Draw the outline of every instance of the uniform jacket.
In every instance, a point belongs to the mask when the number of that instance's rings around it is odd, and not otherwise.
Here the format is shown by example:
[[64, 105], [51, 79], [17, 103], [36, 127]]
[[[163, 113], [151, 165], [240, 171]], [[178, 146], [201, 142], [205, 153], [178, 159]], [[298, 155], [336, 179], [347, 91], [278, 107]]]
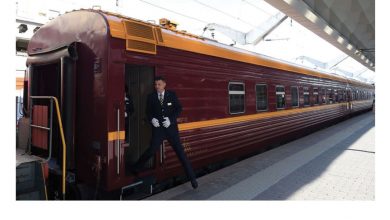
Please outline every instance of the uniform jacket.
[[162, 126], [162, 122], [164, 121], [163, 117], [168, 117], [171, 123], [171, 125], [177, 126], [177, 118], [180, 114], [182, 110], [182, 107], [174, 91], [165, 90], [163, 105], [161, 106], [160, 102], [158, 98], [158, 95], [156, 91], [148, 95], [147, 101], [146, 112], [149, 122], [154, 118], [158, 119], [161, 126]]

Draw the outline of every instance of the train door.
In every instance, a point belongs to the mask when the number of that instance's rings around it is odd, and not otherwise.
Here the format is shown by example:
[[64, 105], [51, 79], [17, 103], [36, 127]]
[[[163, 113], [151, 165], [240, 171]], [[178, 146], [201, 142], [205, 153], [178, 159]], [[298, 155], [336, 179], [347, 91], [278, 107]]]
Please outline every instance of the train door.
[[[154, 83], [154, 67], [148, 66], [132, 65], [126, 64], [125, 69], [125, 85], [128, 89], [129, 96], [132, 101], [134, 110], [132, 114], [127, 117], [128, 122], [124, 125], [128, 125], [126, 135], [126, 141], [128, 145], [125, 149], [125, 154], [126, 174], [131, 176], [130, 168], [133, 163], [137, 161], [144, 151], [149, 147], [151, 135], [151, 128], [146, 115], [146, 102], [148, 94], [154, 91], [153, 81]], [[154, 161], [153, 158], [144, 166], [147, 168], [154, 168]]]
[[[43, 128], [49, 127], [50, 116], [49, 115], [50, 110], [49, 99], [36, 99], [32, 100], [31, 98], [27, 101], [31, 106], [28, 107], [30, 112], [30, 119], [32, 126], [30, 124], [30, 149], [32, 154], [47, 158], [49, 157], [50, 140], [49, 139], [49, 131]], [[60, 92], [61, 87], [60, 62], [56, 62], [51, 64], [29, 66], [30, 84], [30, 96], [37, 97], [54, 96], [61, 102]], [[53, 120], [52, 128], [53, 126], [52, 146], [60, 146], [58, 135], [58, 124], [57, 120]], [[52, 153], [52, 158], [56, 158], [59, 156], [57, 147], [54, 147]]]
[[[61, 114], [63, 131], [67, 147], [67, 155], [66, 168], [71, 169], [75, 168], [74, 153], [74, 127], [75, 85], [74, 81], [75, 71], [75, 63], [72, 57], [63, 57], [56, 59], [50, 63], [38, 63], [29, 65], [30, 88], [28, 101], [30, 114], [31, 126], [31, 154], [52, 158], [55, 163], [60, 164], [63, 157], [61, 148], [62, 144], [60, 136], [60, 130], [55, 107], [55, 103], [51, 104], [51, 99], [47, 97], [56, 97], [59, 103], [59, 110]], [[48, 59], [42, 58], [43, 62]], [[51, 127], [53, 132], [49, 132]]]

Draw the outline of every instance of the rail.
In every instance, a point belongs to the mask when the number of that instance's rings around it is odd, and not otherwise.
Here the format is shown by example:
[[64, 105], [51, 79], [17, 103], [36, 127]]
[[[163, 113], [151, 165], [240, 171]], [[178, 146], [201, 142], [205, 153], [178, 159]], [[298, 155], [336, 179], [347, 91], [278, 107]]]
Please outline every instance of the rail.
[[[52, 147], [52, 133], [53, 127], [52, 129], [53, 115], [53, 100], [54, 102], [58, 120], [61, 139], [63, 150], [62, 176], [62, 194], [63, 200], [65, 200], [66, 190], [66, 144], [63, 130], [61, 114], [60, 113], [59, 107], [58, 100], [56, 97], [52, 96], [30, 96], [30, 111], [32, 111], [33, 101], [35, 99], [49, 99], [50, 101], [50, 125], [49, 127], [45, 127], [36, 125], [33, 125], [31, 119], [31, 114], [30, 117], [30, 139], [31, 137], [31, 127], [47, 130], [49, 130], [50, 133], [49, 138], [49, 154], [47, 159], [45, 160], [49, 161], [51, 157]], [[31, 142], [30, 140], [29, 150], [31, 153]]]
[[120, 147], [120, 110], [118, 107], [117, 112], [117, 139], [116, 143], [117, 149], [117, 175], [121, 174], [120, 173], [120, 154], [121, 156]]

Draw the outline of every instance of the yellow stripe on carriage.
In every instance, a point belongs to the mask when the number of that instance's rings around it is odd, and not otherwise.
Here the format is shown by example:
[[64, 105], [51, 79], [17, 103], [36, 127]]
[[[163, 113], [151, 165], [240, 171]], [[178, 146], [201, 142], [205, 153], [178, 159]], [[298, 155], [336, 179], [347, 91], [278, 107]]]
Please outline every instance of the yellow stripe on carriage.
[[[236, 123], [251, 121], [269, 118], [286, 116], [296, 114], [313, 111], [335, 108], [342, 106], [347, 107], [348, 103], [344, 102], [343, 103], [329, 104], [309, 107], [290, 109], [271, 112], [262, 112], [254, 114], [249, 115], [237, 116], [225, 118], [209, 120], [192, 122], [186, 123], [182, 123], [178, 124], [179, 131], [183, 131], [208, 127], [226, 125]], [[113, 131], [108, 133], [108, 141], [113, 141], [118, 139], [118, 131]], [[363, 100], [361, 101], [353, 101], [351, 102], [353, 105], [361, 103], [372, 104], [372, 100]], [[119, 139], [124, 141], [125, 137], [125, 131], [119, 131]]]
[[[327, 109], [331, 108], [335, 108], [341, 106], [345, 106], [346, 109], [347, 103], [343, 102], [345, 103], [341, 103], [315, 106], [311, 107], [298, 108], [292, 109], [282, 110], [274, 112], [264, 112], [248, 115], [238, 116], [219, 119], [210, 120], [193, 122], [185, 123], [178, 124], [179, 131], [183, 131], [208, 127], [225, 125], [230, 124], [243, 122], [256, 120], [268, 118], [285, 116], [295, 114], [307, 112]], [[372, 100], [366, 100], [362, 101], [353, 101], [352, 104], [363, 103], [367, 102], [367, 104], [372, 103]]]
[[108, 141], [112, 141], [120, 139], [120, 140], [124, 140], [125, 138], [125, 131], [120, 131], [119, 134], [119, 139], [118, 136], [118, 132], [116, 131], [112, 132], [108, 132]]

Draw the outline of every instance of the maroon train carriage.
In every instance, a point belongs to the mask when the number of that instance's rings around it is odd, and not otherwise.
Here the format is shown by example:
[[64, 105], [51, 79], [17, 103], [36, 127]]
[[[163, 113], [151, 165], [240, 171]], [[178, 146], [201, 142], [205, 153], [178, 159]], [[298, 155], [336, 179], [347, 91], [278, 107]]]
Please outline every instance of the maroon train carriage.
[[[163, 26], [140, 21], [107, 12], [91, 10], [80, 10], [64, 14], [44, 25], [33, 36], [28, 47], [27, 71], [25, 81], [25, 114], [19, 125], [31, 128], [27, 136], [19, 136], [20, 143], [28, 143], [27, 149], [31, 154], [48, 159], [46, 163], [49, 173], [45, 179], [48, 199], [57, 199], [62, 195], [67, 199], [83, 199], [116, 198], [120, 195], [144, 191], [155, 192], [177, 180], [185, 178], [184, 171], [169, 144], [165, 142], [155, 157], [151, 159], [139, 177], [134, 177], [129, 171], [129, 165], [136, 161], [149, 145], [151, 128], [145, 114], [146, 95], [153, 91], [153, 77], [160, 74], [166, 78], [168, 88], [176, 92], [184, 109], [178, 120], [181, 139], [188, 157], [199, 174], [224, 162], [260, 152], [279, 144], [296, 138], [330, 123], [334, 123], [353, 114], [371, 109], [373, 105], [374, 86], [326, 74], [218, 43], [214, 41]], [[135, 113], [129, 118], [129, 141], [125, 142], [125, 84], [129, 88], [134, 104]]]

